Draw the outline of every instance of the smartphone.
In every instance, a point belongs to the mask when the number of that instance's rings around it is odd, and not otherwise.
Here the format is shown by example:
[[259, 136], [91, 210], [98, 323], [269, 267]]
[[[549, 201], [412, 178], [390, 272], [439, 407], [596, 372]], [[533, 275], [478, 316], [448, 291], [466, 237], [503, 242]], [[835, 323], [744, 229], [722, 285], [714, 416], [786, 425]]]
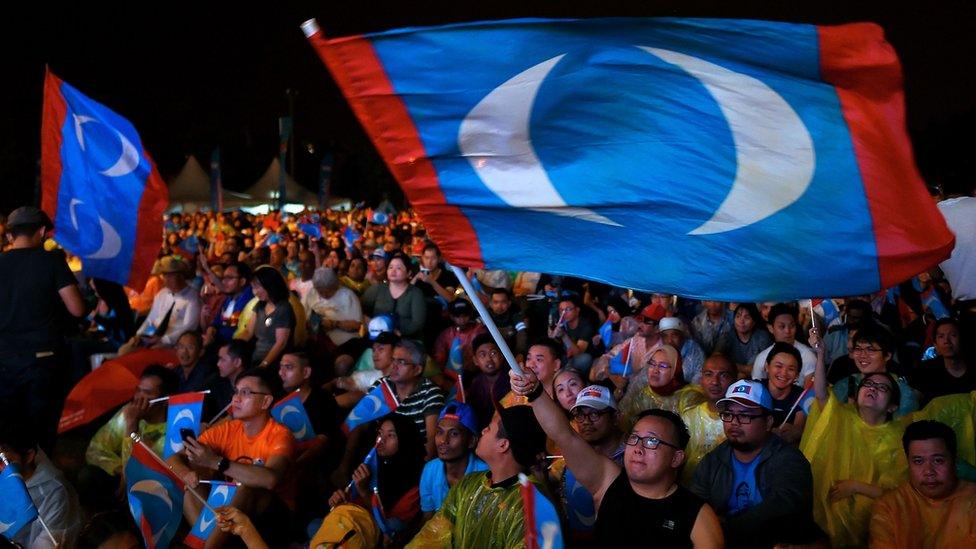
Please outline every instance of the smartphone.
[[196, 439], [196, 436], [194, 430], [189, 428], [180, 428], [180, 434], [181, 438], [184, 442], [190, 438]]

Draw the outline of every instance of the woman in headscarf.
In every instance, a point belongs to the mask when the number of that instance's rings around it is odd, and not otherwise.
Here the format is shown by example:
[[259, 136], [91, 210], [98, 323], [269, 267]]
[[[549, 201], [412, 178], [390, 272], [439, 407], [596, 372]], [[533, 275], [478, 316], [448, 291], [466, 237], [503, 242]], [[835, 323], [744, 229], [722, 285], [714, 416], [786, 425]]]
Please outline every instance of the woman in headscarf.
[[706, 400], [699, 386], [685, 384], [681, 368], [681, 359], [677, 350], [669, 345], [662, 345], [651, 354], [641, 371], [630, 379], [626, 394], [621, 401], [621, 410], [628, 419], [635, 417], [642, 411], [653, 408], [668, 410], [679, 414], [683, 411]]
[[351, 496], [344, 490], [337, 490], [330, 499], [330, 507], [346, 502], [352, 502], [368, 509], [374, 505], [371, 498], [374, 485], [383, 513], [373, 512], [374, 520], [382, 533], [395, 545], [401, 545], [413, 535], [419, 526], [420, 510], [419, 484], [424, 462], [425, 451], [424, 442], [412, 419], [393, 413], [379, 420], [376, 441], [375, 462], [369, 458], [354, 471], [352, 480], [355, 488], [355, 496]]

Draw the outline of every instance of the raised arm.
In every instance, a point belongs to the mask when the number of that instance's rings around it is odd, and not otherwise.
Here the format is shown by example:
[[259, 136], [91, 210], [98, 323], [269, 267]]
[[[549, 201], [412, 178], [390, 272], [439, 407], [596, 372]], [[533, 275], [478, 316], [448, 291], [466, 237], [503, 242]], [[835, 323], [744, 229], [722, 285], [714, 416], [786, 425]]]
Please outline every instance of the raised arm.
[[608, 487], [620, 473], [620, 468], [614, 462], [597, 452], [572, 429], [568, 420], [560, 407], [546, 394], [536, 376], [528, 369], [520, 376], [510, 370], [511, 385], [513, 392], [518, 395], [533, 398], [530, 404], [539, 423], [548, 436], [563, 452], [566, 463], [578, 480], [594, 497], [594, 502], [599, 502]]
[[825, 363], [825, 345], [821, 339], [816, 328], [814, 327], [809, 330], [809, 344], [814, 348], [817, 357], [814, 375], [814, 383], [815, 395], [818, 401], [823, 406], [827, 402], [829, 389], [827, 379]]

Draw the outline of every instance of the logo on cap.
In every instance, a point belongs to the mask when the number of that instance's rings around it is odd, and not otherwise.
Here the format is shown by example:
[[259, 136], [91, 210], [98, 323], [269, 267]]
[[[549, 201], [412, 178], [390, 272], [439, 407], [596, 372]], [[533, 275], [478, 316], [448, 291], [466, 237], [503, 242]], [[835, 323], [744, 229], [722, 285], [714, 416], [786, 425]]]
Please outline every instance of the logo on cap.
[[734, 388], [732, 392], [733, 394], [738, 393], [750, 394], [752, 386], [745, 384], [739, 386]]

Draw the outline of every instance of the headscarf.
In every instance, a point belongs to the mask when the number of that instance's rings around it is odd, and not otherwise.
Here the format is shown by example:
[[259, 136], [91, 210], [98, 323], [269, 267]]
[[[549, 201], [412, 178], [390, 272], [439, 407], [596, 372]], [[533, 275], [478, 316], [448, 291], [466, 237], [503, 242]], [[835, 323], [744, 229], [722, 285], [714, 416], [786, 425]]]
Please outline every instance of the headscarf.
[[657, 353], [662, 350], [666, 355], [667, 363], [671, 365], [674, 373], [668, 384], [660, 387], [652, 387], [653, 392], [661, 396], [669, 396], [685, 385], [681, 364], [681, 357], [678, 351], [673, 347], [669, 345], [662, 345], [653, 351], [650, 355], [649, 360]]

